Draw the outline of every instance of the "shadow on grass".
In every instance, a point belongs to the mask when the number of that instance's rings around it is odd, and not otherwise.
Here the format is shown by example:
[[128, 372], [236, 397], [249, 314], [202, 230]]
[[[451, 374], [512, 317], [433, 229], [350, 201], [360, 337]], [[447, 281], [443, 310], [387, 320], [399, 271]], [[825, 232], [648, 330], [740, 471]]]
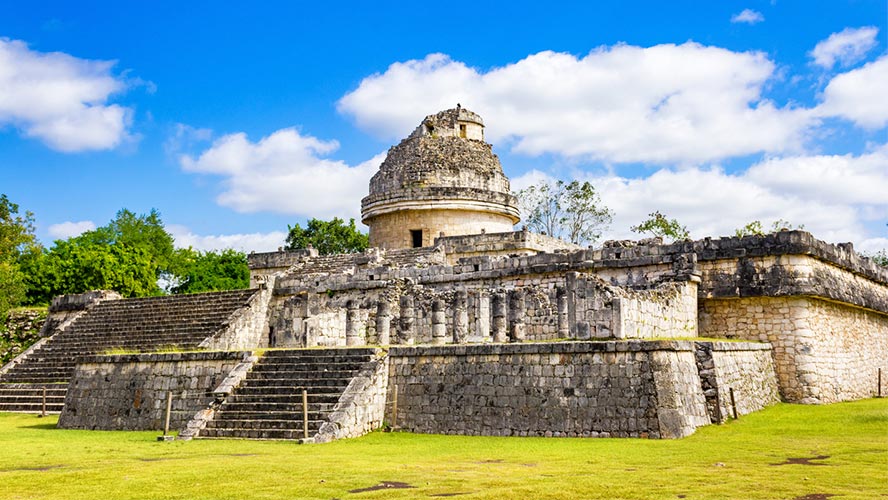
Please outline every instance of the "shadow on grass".
[[49, 424], [44, 424], [26, 425], [18, 426], [18, 428], [25, 429], [33, 429], [54, 430], [58, 430], [57, 424], [51, 423]]

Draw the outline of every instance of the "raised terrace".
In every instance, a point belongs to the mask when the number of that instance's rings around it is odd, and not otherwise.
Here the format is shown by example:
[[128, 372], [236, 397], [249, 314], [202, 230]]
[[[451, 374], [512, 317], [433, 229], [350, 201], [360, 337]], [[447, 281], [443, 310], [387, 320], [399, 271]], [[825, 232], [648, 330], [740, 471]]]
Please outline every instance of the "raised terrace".
[[35, 411], [38, 407], [43, 386], [48, 384], [53, 391], [53, 400], [48, 411], [62, 411], [59, 397], [64, 398], [64, 389], [73, 375], [78, 358], [116, 351], [151, 352], [165, 349], [176, 350], [194, 349], [224, 329], [231, 321], [236, 312], [245, 307], [255, 294], [255, 289], [231, 292], [131, 299], [88, 297], [81, 301], [60, 300], [54, 303], [51, 314], [76, 314], [57, 328], [56, 332], [43, 340], [0, 371], [0, 411]]
[[[123, 300], [101, 291], [55, 300], [41, 341], [0, 371], [0, 409], [36, 411], [44, 386], [63, 427], [93, 429], [159, 429], [167, 396], [173, 398], [171, 419], [181, 438], [297, 439], [318, 442], [361, 435], [387, 422], [409, 431], [462, 434], [669, 438], [686, 436], [700, 426], [755, 411], [778, 400], [814, 404], [860, 399], [888, 391], [888, 340], [888, 270], [856, 254], [850, 244], [830, 245], [802, 231], [662, 244], [661, 240], [609, 241], [599, 248], [585, 248], [529, 231], [510, 231], [519, 214], [501, 165], [484, 138], [482, 117], [460, 107], [428, 116], [410, 136], [392, 149], [371, 182], [361, 210], [374, 247], [360, 253], [322, 256], [314, 249], [250, 254], [251, 290], [176, 297]], [[149, 353], [167, 348], [188, 352]]]

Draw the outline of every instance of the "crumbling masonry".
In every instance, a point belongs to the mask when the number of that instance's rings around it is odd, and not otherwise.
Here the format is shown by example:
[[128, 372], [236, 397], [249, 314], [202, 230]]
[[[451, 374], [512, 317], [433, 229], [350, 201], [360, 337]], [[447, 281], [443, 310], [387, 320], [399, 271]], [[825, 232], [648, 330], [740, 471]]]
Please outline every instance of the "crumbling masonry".
[[[35, 394], [50, 386], [62, 428], [159, 429], [168, 392], [174, 395], [172, 421], [183, 439], [235, 437], [322, 441], [357, 436], [388, 423], [409, 431], [482, 435], [681, 437], [704, 425], [757, 410], [780, 399], [798, 403], [827, 403], [871, 397], [878, 392], [878, 372], [888, 370], [888, 271], [855, 253], [850, 244], [829, 245], [802, 231], [662, 244], [659, 240], [606, 242], [602, 248], [585, 249], [544, 235], [511, 230], [519, 214], [498, 160], [483, 139], [483, 120], [461, 107], [427, 117], [415, 132], [390, 151], [361, 206], [373, 248], [358, 254], [319, 256], [315, 250], [250, 254], [251, 291], [127, 300], [101, 292], [54, 300], [43, 341], [0, 370], [0, 410], [35, 410]], [[158, 353], [159, 347], [176, 347], [180, 352]], [[136, 352], [111, 356], [110, 348]]]

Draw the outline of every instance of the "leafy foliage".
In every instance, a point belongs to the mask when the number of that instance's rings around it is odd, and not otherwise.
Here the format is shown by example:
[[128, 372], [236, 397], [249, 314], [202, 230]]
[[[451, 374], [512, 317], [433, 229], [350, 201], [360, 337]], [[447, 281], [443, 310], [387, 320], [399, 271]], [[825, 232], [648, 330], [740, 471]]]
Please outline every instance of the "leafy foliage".
[[630, 228], [631, 231], [641, 234], [648, 233], [655, 237], [667, 238], [674, 241], [687, 239], [689, 236], [689, 231], [675, 219], [670, 219], [658, 211], [649, 214], [648, 219], [639, 224]]
[[0, 197], [0, 321], [4, 318], [8, 310], [20, 304], [25, 298], [26, 291], [25, 278], [18, 263], [22, 256], [29, 255], [39, 251], [34, 234], [34, 215], [28, 211], [20, 215], [18, 205], [10, 201], [3, 193]]
[[598, 240], [613, 220], [613, 212], [604, 206], [591, 183], [575, 181], [569, 183], [559, 180], [554, 183], [544, 182], [524, 189], [516, 193], [522, 211], [525, 215], [525, 224], [530, 230], [559, 238], [563, 238], [575, 244], [591, 244]]
[[884, 267], [888, 267], [888, 250], [881, 250], [869, 256], [875, 263], [879, 265]]
[[31, 304], [46, 304], [56, 295], [78, 293], [98, 289], [114, 290], [127, 297], [159, 295], [162, 291], [157, 283], [159, 278], [170, 275], [175, 265], [173, 238], [165, 229], [159, 213], [153, 209], [149, 214], [139, 215], [123, 208], [109, 224], [67, 240], [57, 240], [50, 249], [20, 260], [26, 275], [27, 293], [27, 302]]
[[751, 235], [763, 235], [786, 230], [804, 230], [804, 224], [798, 225], [794, 225], [789, 222], [782, 219], [778, 219], [772, 223], [768, 231], [765, 230], [761, 221], [755, 220], [736, 230], [735, 232], [735, 236], [740, 237]]
[[289, 231], [286, 240], [287, 250], [304, 249], [310, 247], [317, 249], [320, 254], [353, 253], [365, 250], [369, 244], [368, 236], [358, 231], [354, 219], [350, 219], [348, 225], [340, 218], [336, 217], [329, 221], [325, 221], [313, 218], [307, 222], [306, 228], [302, 228], [298, 223], [294, 226], [288, 226]]
[[189, 248], [176, 250], [175, 284], [169, 290], [174, 294], [181, 294], [240, 289], [249, 288], [249, 270], [245, 253], [229, 249], [218, 252], [200, 252]]

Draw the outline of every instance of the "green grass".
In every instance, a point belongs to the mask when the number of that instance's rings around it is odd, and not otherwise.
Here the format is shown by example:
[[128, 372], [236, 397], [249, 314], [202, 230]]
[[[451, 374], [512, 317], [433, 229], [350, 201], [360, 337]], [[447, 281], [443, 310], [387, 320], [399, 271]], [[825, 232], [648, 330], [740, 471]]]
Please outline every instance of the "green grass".
[[[663, 498], [714, 499], [793, 499], [815, 494], [831, 494], [843, 499], [888, 499], [888, 399], [872, 400], [824, 406], [778, 405], [721, 426], [709, 426], [682, 440], [519, 438], [473, 437], [374, 433], [366, 437], [318, 445], [300, 445], [284, 442], [219, 441], [156, 442], [157, 432], [111, 432], [56, 430], [54, 417], [39, 419], [30, 415], [0, 413], [0, 498], [93, 499], [151, 498], [212, 499], [333, 499], [434, 498], [438, 495], [460, 493], [459, 499], [491, 498], [504, 499], [569, 498], [634, 499]], [[370, 487], [384, 481], [404, 482], [415, 488], [352, 493], [348, 490]], [[823, 465], [776, 465], [787, 459], [828, 455], [812, 462]]]

